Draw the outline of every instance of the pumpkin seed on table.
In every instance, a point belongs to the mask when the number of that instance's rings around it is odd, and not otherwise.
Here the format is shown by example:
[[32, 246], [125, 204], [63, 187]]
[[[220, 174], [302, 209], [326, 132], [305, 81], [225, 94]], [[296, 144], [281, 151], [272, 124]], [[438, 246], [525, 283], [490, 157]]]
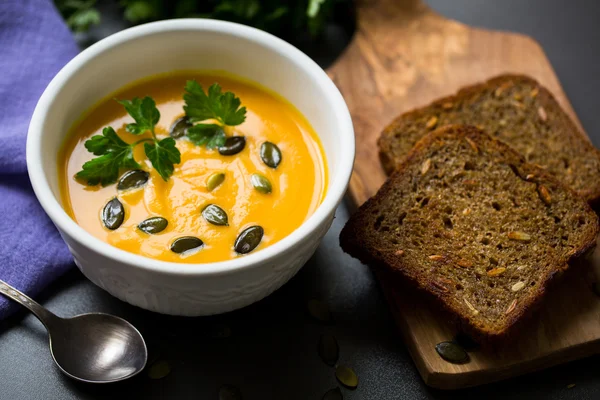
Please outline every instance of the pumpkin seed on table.
[[334, 366], [338, 360], [339, 356], [339, 347], [338, 343], [336, 339], [333, 335], [327, 334], [322, 334], [319, 340], [318, 347], [318, 353], [321, 358], [327, 365]]
[[235, 386], [227, 384], [226, 385], [222, 385], [220, 389], [219, 390], [219, 400], [242, 400], [242, 395], [240, 389]]
[[214, 225], [221, 226], [228, 226], [228, 215], [223, 209], [218, 206], [214, 204], [209, 204], [202, 210], [202, 215], [206, 221]]
[[332, 316], [329, 307], [324, 303], [320, 301], [315, 299], [311, 299], [308, 303], [308, 310], [310, 315], [315, 319], [322, 322], [329, 322], [332, 320]]
[[469, 361], [469, 355], [461, 346], [456, 343], [448, 341], [444, 341], [446, 342], [441, 342], [436, 345], [435, 348], [438, 354], [445, 360], [449, 362], [459, 364], [464, 363]]
[[107, 229], [114, 230], [120, 227], [124, 220], [125, 214], [124, 205], [117, 199], [119, 198], [114, 197], [106, 204], [102, 211], [101, 219], [104, 225]]
[[264, 229], [260, 226], [256, 225], [247, 228], [239, 234], [234, 244], [235, 251], [239, 254], [246, 254], [250, 252], [256, 248], [260, 243], [264, 234]]
[[251, 182], [254, 188], [259, 192], [264, 194], [268, 194], [272, 192], [272, 186], [269, 180], [263, 175], [258, 173], [254, 173], [251, 177]]
[[260, 156], [262, 160], [265, 164], [271, 168], [275, 169], [281, 163], [282, 159], [282, 154], [278, 146], [270, 142], [264, 142], [261, 146], [260, 152]]
[[225, 174], [220, 172], [216, 173], [213, 173], [207, 180], [206, 185], [207, 189], [209, 192], [214, 190], [215, 189], [223, 183], [225, 179]]
[[168, 220], [162, 217], [150, 217], [138, 224], [138, 228], [145, 233], [150, 234], [156, 234], [162, 232], [168, 225]]
[[218, 152], [222, 155], [233, 155], [237, 154], [243, 150], [245, 146], [246, 142], [245, 137], [241, 136], [232, 136], [227, 138], [224, 145], [218, 148]]
[[148, 375], [150, 379], [161, 379], [169, 375], [171, 371], [170, 363], [164, 360], [160, 360], [153, 363], [150, 367], [148, 371]]
[[149, 172], [137, 169], [136, 169], [125, 172], [119, 180], [117, 186], [117, 190], [121, 191], [138, 188], [144, 186], [147, 182], [149, 178]]
[[183, 137], [187, 132], [188, 128], [194, 126], [190, 123], [188, 118], [184, 116], [175, 120], [170, 129], [169, 135], [176, 139]]
[[355, 372], [350, 368], [345, 366], [339, 365], [335, 371], [335, 375], [339, 382], [348, 388], [355, 389], [358, 385], [358, 378]]
[[204, 244], [202, 240], [196, 237], [192, 236], [183, 236], [185, 237], [180, 237], [174, 240], [169, 248], [175, 253], [180, 254], [202, 247]]
[[343, 400], [343, 396], [340, 388], [338, 387], [337, 387], [326, 392], [322, 398], [322, 400]]

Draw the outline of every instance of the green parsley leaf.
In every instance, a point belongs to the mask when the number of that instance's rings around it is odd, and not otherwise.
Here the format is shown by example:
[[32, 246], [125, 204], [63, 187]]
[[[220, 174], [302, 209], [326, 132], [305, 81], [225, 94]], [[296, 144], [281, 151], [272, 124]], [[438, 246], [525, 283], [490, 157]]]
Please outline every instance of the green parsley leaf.
[[83, 164], [82, 170], [77, 173], [76, 177], [86, 181], [88, 185], [96, 185], [100, 183], [103, 186], [116, 182], [121, 168], [140, 168], [140, 166], [135, 160], [133, 156], [133, 146], [121, 140], [117, 135], [113, 128], [107, 127], [103, 129], [103, 135], [96, 135], [86, 141], [85, 146], [92, 153], [99, 156]]
[[174, 173], [174, 164], [180, 163], [180, 153], [176, 146], [176, 142], [173, 138], [169, 137], [158, 141], [156, 141], [152, 144], [148, 143], [144, 143], [145, 154], [151, 162], [153, 167], [158, 171], [164, 181], [168, 181], [169, 177]]
[[134, 118], [135, 122], [127, 125], [127, 131], [134, 134], [139, 135], [148, 131], [154, 132], [154, 128], [160, 118], [160, 113], [154, 101], [151, 97], [146, 96], [144, 99], [134, 98], [132, 101], [126, 100], [117, 101], [124, 106], [130, 116]]
[[215, 119], [224, 125], [233, 126], [238, 125], [244, 122], [246, 115], [246, 107], [240, 107], [241, 103], [240, 99], [231, 92], [222, 93], [220, 85], [216, 83], [210, 86], [207, 95], [201, 85], [192, 80], [186, 83], [184, 98], [185, 102], [184, 110], [191, 122], [200, 122], [209, 119]]
[[126, 147], [131, 146], [122, 140], [116, 133], [112, 127], [104, 127], [102, 135], [95, 135], [89, 139], [84, 144], [87, 150], [95, 155], [103, 155], [110, 152], [117, 152]]
[[210, 150], [224, 145], [226, 140], [226, 136], [222, 126], [215, 124], [197, 124], [192, 127], [188, 128], [187, 133], [188, 138], [195, 144], [201, 146], [206, 145], [206, 148]]

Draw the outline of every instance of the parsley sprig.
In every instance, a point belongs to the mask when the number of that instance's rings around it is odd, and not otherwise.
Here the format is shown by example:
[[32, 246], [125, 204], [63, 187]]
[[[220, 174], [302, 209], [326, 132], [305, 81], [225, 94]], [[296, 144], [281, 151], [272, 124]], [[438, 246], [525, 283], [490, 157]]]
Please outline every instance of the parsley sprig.
[[141, 135], [147, 132], [151, 133], [152, 138], [143, 138], [130, 144], [122, 140], [111, 126], [103, 129], [102, 135], [96, 135], [85, 142], [86, 149], [98, 157], [92, 159], [84, 164], [81, 171], [77, 172], [76, 177], [85, 181], [90, 185], [100, 184], [104, 186], [114, 183], [118, 179], [120, 170], [125, 169], [141, 168], [133, 156], [133, 149], [139, 144], [143, 143], [145, 152], [153, 167], [159, 173], [163, 180], [168, 181], [174, 170], [174, 164], [180, 163], [180, 153], [176, 146], [173, 138], [158, 139], [155, 132], [155, 127], [160, 118], [160, 113], [153, 99], [148, 96], [142, 99], [137, 98], [119, 101], [135, 122], [127, 125], [125, 130], [135, 135]]
[[[193, 80], [186, 82], [184, 98], [185, 104], [183, 108], [189, 121], [196, 124], [187, 130], [187, 136], [195, 145], [204, 146], [210, 150], [224, 145], [226, 140], [225, 126], [234, 126], [239, 125], [245, 121], [246, 115], [246, 108], [241, 106], [241, 100], [231, 92], [227, 92], [223, 93], [221, 86], [216, 83], [210, 86], [207, 94], [200, 84]], [[201, 123], [208, 120], [216, 121], [216, 123]]]
[[[103, 129], [102, 135], [95, 135], [85, 142], [86, 149], [97, 156], [84, 164], [76, 176], [90, 185], [100, 184], [106, 186], [115, 182], [122, 170], [140, 168], [140, 164], [134, 159], [133, 150], [138, 144], [143, 144], [146, 155], [163, 180], [168, 181], [174, 171], [174, 165], [180, 163], [181, 157], [174, 138], [169, 137], [160, 139], [156, 136], [155, 127], [160, 118], [160, 113], [151, 97], [146, 96], [142, 99], [136, 97], [131, 100], [117, 100], [135, 121], [126, 125], [126, 131], [135, 135], [151, 134], [151, 138], [146, 137], [129, 144], [122, 140], [111, 126]], [[216, 83], [210, 86], [207, 93], [196, 81], [191, 80], [186, 82], [184, 98], [185, 104], [183, 108], [190, 123], [195, 124], [187, 130], [187, 137], [194, 144], [205, 147], [210, 150], [224, 145], [226, 141], [225, 127], [238, 125], [244, 122], [246, 117], [246, 108], [241, 106], [241, 100], [231, 92], [222, 92], [221, 86]]]

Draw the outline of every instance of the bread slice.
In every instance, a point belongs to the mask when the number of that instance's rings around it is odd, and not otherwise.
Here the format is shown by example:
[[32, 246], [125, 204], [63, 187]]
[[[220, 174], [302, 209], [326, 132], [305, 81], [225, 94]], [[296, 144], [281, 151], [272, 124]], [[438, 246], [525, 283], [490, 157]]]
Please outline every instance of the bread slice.
[[567, 269], [569, 260], [593, 248], [599, 228], [597, 216], [586, 202], [543, 170], [528, 163], [506, 144], [491, 137], [474, 127], [464, 126], [448, 126], [429, 134], [419, 142], [375, 196], [365, 203], [350, 219], [341, 232], [340, 241], [344, 251], [366, 263], [395, 272], [413, 285], [429, 293], [460, 322], [464, 330], [480, 338], [501, 339], [542, 297], [552, 279], [560, 272]]
[[503, 75], [484, 83], [465, 88], [455, 95], [441, 99], [426, 107], [403, 114], [390, 124], [382, 133], [379, 140], [380, 157], [388, 175], [401, 162], [416, 142], [435, 128], [450, 124], [464, 124], [476, 126], [498, 139], [504, 141], [524, 156], [527, 161], [539, 165], [589, 201], [594, 202], [600, 198], [600, 153], [583, 133], [579, 131], [551, 94], [536, 81], [526, 76]]

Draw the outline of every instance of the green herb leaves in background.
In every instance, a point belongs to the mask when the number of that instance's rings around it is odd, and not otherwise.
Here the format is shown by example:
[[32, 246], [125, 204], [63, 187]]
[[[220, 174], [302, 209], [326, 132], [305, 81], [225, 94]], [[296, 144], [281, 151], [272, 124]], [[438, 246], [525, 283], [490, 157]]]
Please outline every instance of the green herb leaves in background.
[[92, 25], [96, 25], [100, 23], [101, 17], [100, 12], [95, 8], [96, 0], [55, 0], [55, 4], [71, 30], [75, 32], [83, 32], [88, 30]]
[[166, 182], [174, 172], [174, 164], [180, 163], [180, 153], [175, 144], [175, 140], [170, 137], [160, 140], [155, 136], [155, 126], [161, 117], [153, 99], [149, 97], [141, 99], [137, 98], [119, 101], [125, 108], [135, 122], [126, 126], [127, 131], [136, 135], [151, 133], [152, 137], [141, 139], [129, 145], [119, 137], [112, 127], [105, 127], [102, 135], [96, 135], [85, 142], [86, 149], [98, 157], [94, 158], [83, 165], [82, 170], [77, 173], [76, 177], [85, 181], [89, 185], [95, 185], [100, 184], [104, 186], [114, 183], [118, 178], [121, 169], [142, 168], [135, 160], [133, 156], [133, 150], [136, 145], [143, 143], [145, 152], [153, 167]]
[[[136, 24], [158, 20], [176, 18], [211, 18], [232, 21], [256, 27], [270, 32], [282, 37], [293, 38], [304, 33], [308, 33], [314, 37], [322, 31], [326, 22], [332, 18], [332, 11], [334, 3], [349, 3], [350, 0], [210, 0], [203, 1], [186, 0], [113, 0], [120, 6], [123, 19], [132, 24]], [[91, 26], [99, 24], [101, 20], [100, 3], [95, 0], [53, 0], [70, 28], [75, 32], [82, 32], [88, 30]]]
[[241, 107], [241, 100], [231, 92], [222, 93], [221, 86], [216, 83], [210, 86], [207, 95], [201, 85], [192, 79], [186, 83], [184, 98], [185, 102], [184, 110], [188, 118], [192, 123], [204, 121], [210, 119], [215, 119], [224, 125], [233, 126], [238, 125], [244, 122], [246, 114], [246, 107]]

